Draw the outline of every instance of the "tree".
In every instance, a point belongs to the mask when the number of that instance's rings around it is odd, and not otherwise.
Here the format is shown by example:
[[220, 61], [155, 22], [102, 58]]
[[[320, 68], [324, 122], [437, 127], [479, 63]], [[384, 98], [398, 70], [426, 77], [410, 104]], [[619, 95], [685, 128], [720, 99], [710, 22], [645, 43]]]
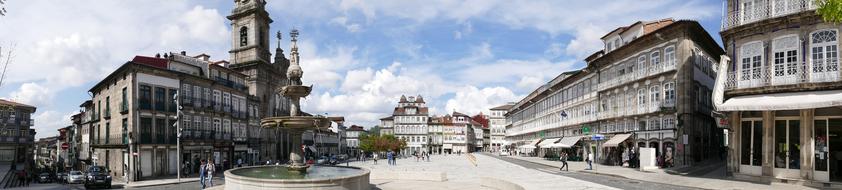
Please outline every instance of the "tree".
[[372, 135], [379, 135], [380, 133], [380, 129], [382, 128], [378, 125], [377, 125], [373, 126], [373, 127], [369, 129], [368, 133]]
[[360, 142], [359, 146], [361, 150], [368, 152], [379, 152], [392, 150], [399, 151], [406, 148], [406, 140], [401, 140], [397, 138], [393, 135], [386, 135], [382, 136], [376, 135], [363, 134], [359, 136]]
[[816, 11], [823, 19], [823, 20], [827, 22], [838, 23], [842, 22], [842, 0], [814, 0], [818, 7]]

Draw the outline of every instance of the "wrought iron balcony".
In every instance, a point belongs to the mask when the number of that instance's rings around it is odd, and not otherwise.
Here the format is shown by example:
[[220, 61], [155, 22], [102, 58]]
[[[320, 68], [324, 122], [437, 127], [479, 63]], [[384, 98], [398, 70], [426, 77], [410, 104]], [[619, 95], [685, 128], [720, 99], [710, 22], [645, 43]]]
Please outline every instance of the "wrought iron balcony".
[[827, 59], [815, 59], [810, 61], [808, 65], [801, 63], [794, 66], [781, 65], [763, 66], [750, 69], [741, 69], [738, 71], [728, 71], [725, 85], [725, 90], [741, 89], [796, 84], [830, 82], [842, 81], [842, 73], [839, 69], [839, 61], [835, 58], [829, 58]]
[[[741, 4], [738, 10], [726, 12], [723, 17], [721, 28], [722, 31], [738, 26], [752, 23], [763, 20], [785, 16], [806, 11], [816, 10], [817, 6], [813, 1], [815, 0], [768, 0], [766, 1], [761, 1], [757, 4], [748, 6]], [[729, 9], [733, 9], [733, 7], [729, 7]]]

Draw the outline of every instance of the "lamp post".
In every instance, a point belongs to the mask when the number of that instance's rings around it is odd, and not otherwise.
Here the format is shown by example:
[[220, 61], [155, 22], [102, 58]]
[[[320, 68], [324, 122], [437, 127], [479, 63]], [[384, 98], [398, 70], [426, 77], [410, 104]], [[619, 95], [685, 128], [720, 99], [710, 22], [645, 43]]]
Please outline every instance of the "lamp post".
[[174, 100], [176, 104], [177, 108], [176, 123], [175, 121], [174, 127], [176, 128], [177, 138], [177, 156], [176, 154], [177, 162], [177, 181], [180, 182], [181, 174], [181, 157], [180, 140], [182, 132], [181, 126], [180, 125], [180, 121], [182, 113], [182, 107], [179, 100], [179, 92], [176, 92], [173, 97]]

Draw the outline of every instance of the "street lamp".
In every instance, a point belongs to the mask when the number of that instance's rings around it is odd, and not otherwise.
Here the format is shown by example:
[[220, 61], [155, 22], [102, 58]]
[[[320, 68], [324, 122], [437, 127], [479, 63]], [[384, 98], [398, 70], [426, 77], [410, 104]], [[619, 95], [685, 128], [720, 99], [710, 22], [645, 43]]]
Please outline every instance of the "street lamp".
[[180, 125], [180, 121], [182, 113], [182, 107], [179, 100], [179, 92], [176, 92], [173, 96], [173, 100], [175, 101], [177, 108], [176, 122], [175, 122], [174, 126], [177, 130], [177, 156], [177, 181], [180, 182], [181, 174], [181, 157], [180, 140], [182, 132], [181, 126]]

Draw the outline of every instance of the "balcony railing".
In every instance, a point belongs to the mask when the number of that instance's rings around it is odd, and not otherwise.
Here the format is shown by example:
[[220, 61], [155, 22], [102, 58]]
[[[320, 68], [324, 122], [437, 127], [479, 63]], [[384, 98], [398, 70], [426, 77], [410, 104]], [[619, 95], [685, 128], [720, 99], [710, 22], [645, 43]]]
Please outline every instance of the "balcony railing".
[[[734, 27], [759, 21], [788, 15], [805, 11], [811, 11], [816, 9], [817, 5], [813, 1], [815, 0], [769, 0], [765, 1], [762, 1], [758, 4], [754, 5], [754, 7], [749, 7], [741, 4], [736, 7], [736, 10], [727, 12], [723, 16], [721, 28], [723, 31]], [[729, 9], [735, 9], [734, 7], [729, 7]]]
[[835, 58], [823, 59], [811, 60], [809, 65], [799, 64], [793, 67], [782, 65], [767, 67], [763, 66], [758, 68], [742, 70], [738, 72], [732, 71], [728, 72], [725, 84], [725, 88], [729, 90], [734, 89], [754, 88], [759, 87], [785, 85], [808, 83], [833, 82], [842, 80], [842, 73], [839, 69], [839, 61]]

